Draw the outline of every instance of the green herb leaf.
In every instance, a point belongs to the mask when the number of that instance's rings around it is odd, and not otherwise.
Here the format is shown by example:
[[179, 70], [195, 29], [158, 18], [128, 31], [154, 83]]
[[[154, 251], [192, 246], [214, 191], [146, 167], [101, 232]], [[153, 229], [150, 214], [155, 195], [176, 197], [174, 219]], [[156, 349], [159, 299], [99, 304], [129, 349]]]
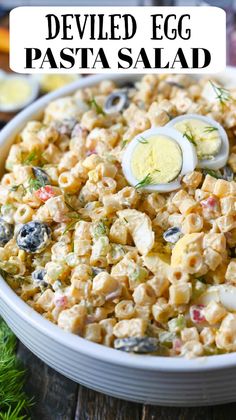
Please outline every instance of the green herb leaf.
[[95, 98], [93, 97], [89, 102], [89, 106], [92, 107], [94, 107], [97, 114], [105, 115], [105, 113], [103, 109], [97, 102]]
[[108, 230], [104, 222], [103, 221], [99, 221], [95, 227], [94, 230], [94, 235], [95, 239], [97, 239], [101, 236], [107, 235], [108, 231]]
[[36, 190], [38, 190], [43, 187], [47, 185], [47, 184], [43, 178], [43, 177], [38, 176], [37, 178], [30, 177], [28, 181], [28, 185], [27, 188], [28, 188], [30, 192], [32, 192]]
[[142, 180], [135, 185], [135, 188], [138, 189], [143, 188], [153, 183], [153, 179], [152, 178], [151, 173], [148, 173]]
[[219, 101], [222, 104], [220, 105], [224, 105], [229, 101], [235, 101], [231, 94], [229, 90], [225, 88], [219, 86], [212, 81], [210, 80], [209, 82], [211, 85], [216, 95], [216, 97]]
[[63, 235], [64, 235], [68, 232], [72, 230], [74, 230], [74, 228], [79, 219], [79, 217], [75, 218], [74, 217], [74, 221], [73, 219], [70, 223], [68, 223], [65, 230], [63, 231]]
[[148, 140], [141, 136], [138, 138], [138, 142], [142, 144], [148, 144]]
[[121, 146], [122, 149], [126, 146], [129, 141], [130, 140], [126, 139], [122, 141]]
[[20, 190], [21, 188], [24, 195], [27, 191], [23, 184], [19, 184], [17, 185], [13, 185], [10, 189], [11, 192], [15, 192], [19, 190], [19, 188]]
[[187, 130], [183, 133], [183, 137], [186, 137], [187, 140], [195, 146], [197, 146], [196, 142], [194, 138], [194, 136], [190, 128], [187, 129], [189, 130]]
[[214, 170], [208, 169], [207, 168], [203, 170], [203, 172], [206, 176], [207, 174], [217, 179], [222, 179], [222, 177], [219, 172]]
[[0, 320], [0, 352], [1, 356], [0, 371], [0, 420], [21, 420], [26, 419], [26, 413], [28, 408], [32, 405], [32, 401], [28, 398], [23, 389], [24, 383], [25, 372], [15, 354], [16, 346], [16, 339], [13, 334], [1, 318]]
[[204, 129], [204, 133], [210, 133], [216, 131], [218, 131], [218, 128], [216, 127], [211, 126], [208, 126]]
[[30, 152], [22, 162], [23, 165], [30, 165], [31, 163], [39, 160], [40, 156], [37, 151], [33, 151], [31, 152]]

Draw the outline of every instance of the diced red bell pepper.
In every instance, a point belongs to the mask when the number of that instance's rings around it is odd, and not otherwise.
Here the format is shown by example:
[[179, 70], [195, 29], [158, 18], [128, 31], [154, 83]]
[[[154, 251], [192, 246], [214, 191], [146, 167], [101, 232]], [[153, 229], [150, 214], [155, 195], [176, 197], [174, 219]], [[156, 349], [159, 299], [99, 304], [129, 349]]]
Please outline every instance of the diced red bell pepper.
[[192, 305], [190, 308], [190, 317], [192, 321], [193, 322], [198, 324], [206, 321], [205, 317], [203, 313], [204, 305]]
[[42, 187], [35, 192], [35, 194], [41, 201], [45, 202], [49, 199], [55, 196], [56, 195], [54, 191], [52, 186], [48, 185]]

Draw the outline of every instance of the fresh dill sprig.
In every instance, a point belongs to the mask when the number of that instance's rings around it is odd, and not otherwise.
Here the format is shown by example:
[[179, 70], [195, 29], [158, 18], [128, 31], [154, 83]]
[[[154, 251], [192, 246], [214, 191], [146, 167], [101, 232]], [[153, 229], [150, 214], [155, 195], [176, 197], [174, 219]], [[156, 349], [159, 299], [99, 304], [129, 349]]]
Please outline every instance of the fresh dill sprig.
[[44, 178], [40, 176], [39, 176], [36, 178], [30, 177], [28, 181], [28, 185], [27, 187], [31, 193], [34, 191], [46, 186], [47, 184]]
[[221, 105], [225, 105], [227, 101], [234, 101], [234, 97], [233, 99], [232, 96], [229, 90], [225, 88], [221, 87], [210, 80], [209, 82], [211, 85], [216, 95], [216, 97], [219, 101]]
[[30, 152], [22, 162], [23, 165], [29, 165], [34, 162], [39, 160], [39, 156], [38, 152], [34, 151]]
[[203, 172], [206, 176], [207, 174], [217, 179], [222, 179], [222, 176], [218, 173], [219, 172], [211, 169], [205, 168], [203, 171]]
[[63, 230], [63, 235], [64, 235], [68, 232], [72, 230], [74, 230], [74, 228], [76, 224], [80, 219], [80, 218], [77, 214], [77, 217], [69, 216], [72, 218], [70, 219], [74, 219], [72, 221], [68, 223], [64, 231]]
[[153, 183], [153, 179], [151, 173], [148, 173], [142, 180], [135, 185], [135, 188], [138, 189], [143, 188]]
[[26, 192], [27, 192], [25, 186], [21, 183], [22, 184], [14, 185], [10, 188], [11, 193], [12, 192], [15, 192], [19, 190], [20, 189], [22, 189], [24, 195]]
[[122, 149], [126, 146], [129, 141], [128, 139], [124, 139], [121, 144], [121, 149]]
[[218, 128], [216, 127], [211, 126], [207, 126], [206, 128], [205, 126], [204, 133], [212, 133], [210, 132], [218, 131]]
[[64, 231], [63, 230], [63, 235], [67, 233], [68, 231], [73, 230], [76, 224], [81, 218], [81, 216], [77, 209], [75, 209], [65, 198], [65, 203], [69, 210], [71, 210], [71, 212], [66, 215], [69, 217], [70, 221], [67, 225]]
[[32, 406], [32, 402], [25, 393], [23, 389], [24, 385], [25, 372], [15, 354], [16, 348], [16, 338], [1, 318], [0, 321], [0, 352], [1, 356], [0, 371], [0, 420], [22, 420], [30, 417], [26, 417], [29, 407]]
[[103, 109], [97, 102], [95, 98], [94, 97], [88, 102], [90, 107], [94, 107], [97, 114], [105, 115], [105, 113]]
[[183, 137], [186, 137], [187, 140], [195, 146], [197, 146], [194, 136], [190, 128], [189, 128], [183, 133]]
[[141, 136], [138, 138], [138, 142], [142, 144], [148, 144], [148, 140]]
[[97, 239], [101, 236], [107, 235], [108, 231], [107, 227], [103, 221], [101, 219], [96, 225], [94, 229], [94, 235], [95, 239]]

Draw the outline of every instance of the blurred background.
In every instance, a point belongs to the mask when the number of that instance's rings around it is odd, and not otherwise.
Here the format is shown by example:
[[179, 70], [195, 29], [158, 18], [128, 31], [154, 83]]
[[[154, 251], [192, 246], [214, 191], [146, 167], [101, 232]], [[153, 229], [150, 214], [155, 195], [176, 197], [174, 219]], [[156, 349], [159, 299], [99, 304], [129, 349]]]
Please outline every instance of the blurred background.
[[60, 87], [81, 76], [78, 75], [42, 75], [38, 77], [37, 82], [30, 76], [21, 76], [10, 72], [9, 65], [9, 13], [12, 8], [19, 6], [117, 6], [212, 6], [217, 6], [222, 8], [226, 11], [227, 17], [227, 65], [236, 66], [236, 0], [0, 0], [0, 129], [17, 112], [38, 96]]

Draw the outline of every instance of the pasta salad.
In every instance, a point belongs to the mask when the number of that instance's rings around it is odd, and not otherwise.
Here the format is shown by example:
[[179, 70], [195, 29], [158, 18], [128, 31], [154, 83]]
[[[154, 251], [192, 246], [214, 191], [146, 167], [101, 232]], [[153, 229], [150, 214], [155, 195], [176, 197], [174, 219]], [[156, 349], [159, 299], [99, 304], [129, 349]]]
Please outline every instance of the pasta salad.
[[[236, 171], [236, 89], [227, 90], [217, 82], [204, 79], [198, 82], [190, 77], [177, 75], [146, 75], [139, 82], [117, 87], [114, 82], [107, 80], [96, 86], [76, 91], [74, 95], [58, 99], [48, 104], [40, 121], [29, 121], [18, 135], [10, 149], [0, 187], [0, 266], [3, 277], [20, 297], [43, 316], [63, 329], [97, 343], [127, 352], [178, 357], [195, 357], [236, 351], [236, 183], [234, 179]], [[191, 127], [179, 123], [173, 128], [192, 151], [196, 159], [190, 171], [181, 172], [184, 160], [188, 160], [188, 152], [159, 136], [160, 147], [155, 147], [155, 139], [148, 145], [147, 130], [169, 126], [178, 117], [191, 115], [208, 117], [215, 121], [216, 126], [193, 122]], [[132, 184], [125, 175], [124, 156], [136, 136], [140, 148], [133, 166], [140, 177]], [[221, 146], [220, 127], [225, 132], [229, 143], [226, 159], [213, 169]], [[159, 169], [150, 172], [149, 156], [157, 156], [162, 151]], [[175, 171], [173, 189], [158, 190], [159, 181], [168, 186], [173, 179], [171, 170]]]

